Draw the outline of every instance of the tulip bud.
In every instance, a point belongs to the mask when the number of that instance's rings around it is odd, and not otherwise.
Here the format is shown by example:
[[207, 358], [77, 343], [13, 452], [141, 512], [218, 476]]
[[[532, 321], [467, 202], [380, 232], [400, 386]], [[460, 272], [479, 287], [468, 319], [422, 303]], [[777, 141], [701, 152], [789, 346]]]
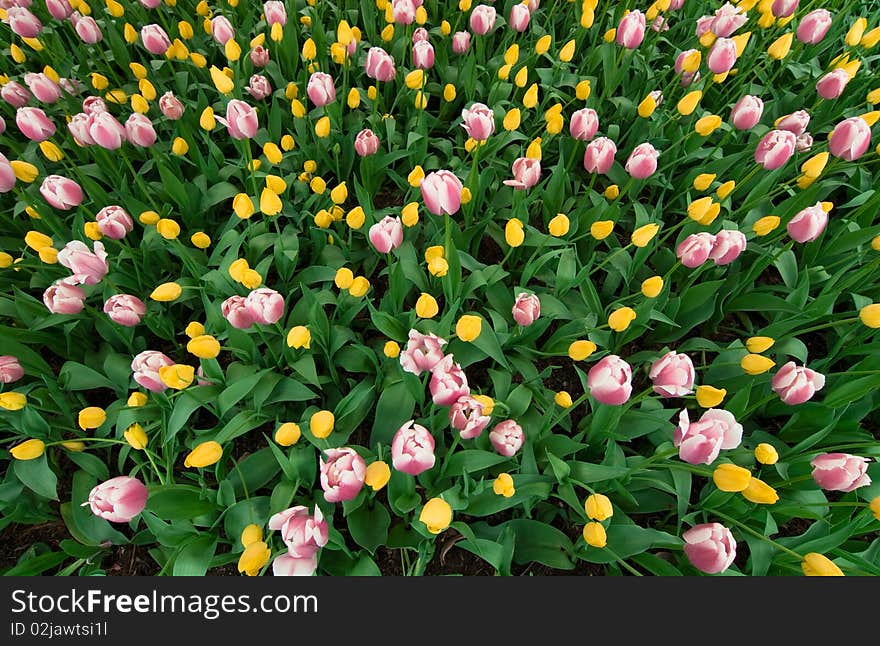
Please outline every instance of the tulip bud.
[[862, 323], [867, 327], [876, 329], [880, 327], [880, 303], [868, 305], [860, 309], [859, 316]]
[[262, 568], [266, 565], [271, 557], [271, 550], [265, 542], [261, 541], [255, 541], [247, 545], [239, 558], [237, 569], [239, 573], [243, 573], [249, 576], [257, 576]]
[[301, 436], [301, 430], [298, 424], [291, 422], [286, 422], [279, 426], [274, 437], [276, 443], [282, 446], [290, 446], [296, 444], [299, 440]]
[[845, 576], [840, 568], [829, 559], [823, 555], [812, 552], [805, 555], [801, 564], [802, 570], [805, 576]]
[[754, 375], [759, 375], [766, 372], [775, 366], [775, 362], [768, 358], [757, 354], [747, 354], [741, 361], [741, 367], [747, 374]]
[[215, 464], [222, 456], [223, 450], [221, 445], [215, 441], [207, 441], [201, 443], [194, 447], [186, 457], [184, 463], [184, 467], [203, 468]]
[[878, 496], [873, 498], [870, 502], [869, 507], [873, 514], [876, 520], [880, 520], [880, 496]]
[[560, 391], [555, 394], [554, 399], [556, 404], [563, 408], [568, 408], [572, 406], [573, 402], [571, 395], [565, 391]]
[[254, 524], [248, 524], [243, 530], [240, 537], [241, 544], [245, 548], [252, 544], [263, 540], [263, 532], [261, 526]]
[[663, 278], [660, 276], [653, 276], [643, 281], [641, 285], [641, 291], [644, 296], [648, 298], [654, 298], [659, 295], [663, 288], [664, 284]]
[[123, 435], [125, 439], [134, 450], [144, 450], [148, 443], [148, 437], [140, 424], [134, 423], [127, 428]]
[[773, 346], [775, 342], [774, 338], [762, 336], [749, 337], [745, 342], [745, 344], [750, 353], [759, 354], [767, 350]]
[[776, 491], [764, 482], [756, 477], [752, 477], [749, 481], [747, 487], [740, 492], [746, 499], [757, 504], [773, 504], [778, 501], [779, 497]]
[[314, 436], [320, 439], [325, 439], [331, 434], [334, 428], [335, 420], [335, 416], [331, 411], [325, 410], [320, 410], [312, 414], [309, 425], [309, 429]]
[[203, 334], [191, 339], [187, 344], [187, 351], [201, 359], [214, 359], [220, 354], [220, 345], [216, 338], [210, 335]]
[[358, 298], [364, 296], [369, 289], [370, 284], [367, 278], [362, 276], [356, 276], [354, 279], [349, 289], [349, 294], [354, 297]]
[[364, 481], [366, 485], [371, 487], [374, 491], [378, 491], [385, 487], [390, 479], [391, 472], [389, 465], [383, 461], [376, 461], [367, 466], [365, 473], [365, 477]]
[[456, 334], [462, 341], [471, 342], [478, 338], [481, 332], [482, 318], [474, 315], [463, 315], [456, 324]]
[[138, 407], [146, 405], [148, 402], [148, 397], [145, 393], [137, 392], [133, 392], [129, 397], [127, 401], [127, 406], [132, 407]]
[[387, 341], [383, 347], [383, 353], [386, 357], [391, 358], [397, 358], [400, 354], [401, 350], [400, 346], [397, 342], [393, 341]]
[[[10, 453], [15, 459], [25, 461], [35, 459], [44, 454], [45, 450], [45, 443], [39, 439], [29, 439], [24, 442], [15, 446], [10, 449]], [[4, 395], [11, 393], [3, 393]]]
[[702, 92], [698, 90], [694, 90], [685, 95], [677, 104], [677, 111], [682, 115], [686, 116], [691, 114], [696, 108], [702, 97]]
[[644, 247], [655, 237], [660, 228], [659, 224], [651, 223], [638, 228], [633, 233], [631, 239], [632, 244], [637, 247]]
[[585, 503], [585, 510], [588, 517], [593, 520], [598, 521], [604, 521], [613, 516], [613, 508], [609, 498], [602, 494], [592, 494], [587, 499]]
[[625, 331], [636, 318], [636, 313], [631, 307], [622, 307], [613, 311], [608, 318], [608, 324], [611, 329], [618, 332]]
[[766, 465], [773, 465], [778, 461], [779, 457], [777, 450], [771, 445], [767, 443], [761, 443], [756, 446], [754, 451], [755, 459], [760, 463]]
[[602, 221], [598, 221], [593, 223], [590, 228], [590, 235], [597, 240], [602, 240], [610, 235], [614, 227], [614, 222], [610, 220], [606, 220]]
[[522, 223], [518, 218], [512, 218], [507, 223], [505, 227], [505, 239], [508, 245], [515, 248], [520, 246], [523, 244], [525, 236]]
[[181, 391], [191, 385], [195, 377], [195, 369], [188, 365], [173, 364], [160, 367], [158, 372], [161, 381], [166, 387]]
[[753, 230], [756, 235], [760, 237], [767, 235], [780, 226], [781, 220], [778, 216], [765, 216], [756, 221], [753, 226]]
[[88, 407], [81, 410], [78, 415], [78, 424], [83, 430], [96, 429], [100, 427], [105, 422], [107, 418], [106, 412], [101, 407]]
[[604, 548], [607, 544], [607, 536], [605, 528], [599, 522], [590, 522], [585, 525], [583, 531], [583, 538], [588, 545], [598, 548]]
[[422, 292], [416, 303], [415, 310], [417, 315], [421, 318], [432, 318], [439, 313], [439, 307], [437, 301], [432, 295]]
[[724, 399], [727, 393], [726, 389], [718, 389], [708, 385], [702, 385], [697, 387], [696, 392], [696, 398], [699, 405], [704, 408], [713, 408], [718, 406]]
[[752, 477], [751, 472], [747, 469], [738, 466], [731, 463], [724, 463], [715, 468], [712, 475], [713, 481], [719, 490], [726, 492], [740, 492], [747, 488]]

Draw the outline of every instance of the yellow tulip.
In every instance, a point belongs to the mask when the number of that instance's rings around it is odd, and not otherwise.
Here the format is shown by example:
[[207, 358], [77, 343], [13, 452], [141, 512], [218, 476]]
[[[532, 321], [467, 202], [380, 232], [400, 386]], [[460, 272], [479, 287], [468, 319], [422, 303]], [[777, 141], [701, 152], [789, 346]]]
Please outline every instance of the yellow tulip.
[[760, 463], [766, 465], [773, 465], [778, 461], [779, 457], [777, 450], [771, 445], [767, 443], [760, 443], [755, 447], [754, 454], [756, 460]]
[[156, 224], [156, 231], [164, 238], [170, 240], [176, 239], [179, 235], [181, 230], [180, 225], [175, 220], [167, 218], [161, 218]]
[[768, 48], [767, 52], [770, 57], [776, 60], [780, 60], [788, 55], [791, 49], [794, 35], [792, 32], [788, 32], [775, 40]]
[[757, 354], [749, 353], [741, 361], [741, 367], [747, 374], [754, 375], [759, 375], [765, 373], [776, 365], [775, 362], [768, 358]]
[[643, 247], [647, 245], [656, 235], [660, 228], [660, 226], [655, 223], [651, 223], [638, 228], [633, 233], [631, 237], [631, 241], [634, 246]]
[[765, 216], [756, 221], [753, 226], [753, 232], [760, 237], [767, 235], [780, 226], [781, 220], [778, 216], [769, 215], [771, 216]]
[[455, 86], [448, 83], [444, 85], [443, 96], [445, 101], [450, 102], [454, 101], [456, 97], [457, 92]]
[[757, 504], [773, 504], [778, 501], [779, 497], [775, 489], [756, 477], [752, 477], [749, 481], [747, 487], [740, 492], [746, 499]]
[[10, 449], [10, 453], [15, 459], [24, 461], [38, 458], [45, 453], [45, 444], [41, 439], [29, 439], [22, 443], [15, 446]]
[[143, 450], [148, 444], [148, 436], [140, 424], [134, 423], [127, 428], [123, 435], [125, 439], [132, 448], [136, 450]]
[[260, 200], [260, 211], [268, 216], [274, 216], [281, 212], [283, 205], [280, 198], [274, 191], [267, 187], [261, 191]]
[[363, 276], [356, 276], [352, 282], [351, 286], [349, 288], [349, 294], [353, 297], [359, 298], [366, 294], [370, 287], [369, 280]]
[[524, 241], [525, 235], [522, 222], [518, 218], [513, 218], [507, 221], [505, 228], [505, 239], [508, 245], [515, 248], [521, 246]]
[[571, 395], [566, 391], [559, 391], [554, 395], [554, 400], [556, 404], [563, 408], [568, 408], [572, 406], [573, 402]]
[[148, 396], [144, 393], [139, 392], [135, 391], [129, 397], [127, 401], [127, 406], [132, 407], [138, 407], [143, 406], [147, 404], [149, 400]]
[[608, 325], [615, 331], [620, 332], [625, 331], [636, 318], [636, 313], [632, 308], [624, 306], [615, 310], [608, 316]]
[[862, 323], [867, 327], [875, 329], [880, 328], [880, 303], [876, 303], [874, 304], [870, 304], [860, 309], [859, 316]]
[[515, 488], [513, 479], [511, 475], [507, 473], [502, 473], [497, 476], [493, 482], [493, 490], [496, 495], [500, 495], [506, 498], [512, 497], [515, 493]]
[[571, 343], [568, 349], [568, 356], [575, 361], [580, 361], [584, 360], [593, 354], [597, 348], [596, 344], [588, 340], [578, 340]]
[[396, 358], [399, 356], [401, 349], [399, 344], [396, 341], [390, 340], [384, 344], [383, 349], [383, 353], [386, 357], [391, 358]]
[[823, 555], [813, 552], [805, 555], [801, 564], [802, 570], [805, 576], [845, 576], [841, 569], [829, 559]]
[[292, 328], [288, 333], [286, 339], [288, 346], [297, 349], [303, 348], [310, 349], [310, 343], [311, 337], [309, 329], [307, 327], [300, 325]]
[[221, 349], [219, 343], [215, 337], [211, 335], [202, 334], [191, 339], [187, 344], [187, 351], [201, 359], [215, 359], [219, 354]]
[[555, 237], [560, 237], [566, 235], [570, 228], [570, 222], [568, 217], [565, 214], [559, 213], [549, 221], [548, 227], [550, 234]]
[[529, 88], [524, 95], [523, 100], [523, 106], [529, 109], [533, 108], [537, 105], [538, 101], [538, 83], [533, 83]]
[[385, 487], [390, 479], [391, 473], [389, 465], [383, 461], [375, 461], [366, 467], [364, 483], [375, 491], [378, 491]]
[[301, 430], [298, 424], [291, 422], [286, 422], [279, 426], [274, 437], [276, 443], [282, 446], [290, 446], [295, 444], [301, 439]]
[[592, 494], [585, 500], [585, 511], [587, 515], [591, 520], [600, 521], [604, 521], [613, 516], [613, 508], [610, 499], [606, 496], [602, 494]]
[[242, 546], [246, 548], [253, 543], [258, 542], [263, 540], [263, 532], [261, 526], [254, 524], [249, 524], [243, 529], [240, 539]]
[[481, 316], [469, 315], [462, 315], [456, 324], [456, 334], [462, 341], [471, 342], [478, 338], [481, 332], [482, 320]]
[[709, 135], [721, 125], [722, 121], [721, 117], [717, 115], [707, 115], [697, 120], [694, 127], [696, 132], [700, 135], [705, 137]]
[[107, 417], [106, 413], [103, 408], [97, 407], [88, 407], [81, 410], [78, 415], [78, 424], [82, 430], [97, 429], [106, 421]]
[[602, 240], [610, 235], [614, 227], [614, 222], [610, 220], [606, 220], [602, 221], [598, 221], [593, 223], [590, 228], [590, 235], [597, 240]]
[[20, 181], [27, 183], [32, 183], [38, 176], [39, 172], [36, 166], [28, 162], [20, 160], [11, 160], [10, 165], [16, 178]]
[[734, 180], [730, 180], [725, 182], [716, 190], [716, 194], [719, 199], [724, 199], [734, 190], [736, 186], [736, 182]]
[[653, 276], [644, 280], [641, 285], [641, 293], [648, 298], [653, 298], [659, 295], [664, 286], [664, 282], [662, 276]]
[[704, 408], [712, 408], [718, 406], [724, 399], [727, 393], [726, 389], [719, 389], [709, 385], [702, 385], [697, 387], [696, 392], [696, 398], [699, 405]]
[[657, 107], [657, 102], [653, 94], [649, 92], [639, 104], [637, 110], [638, 115], [643, 118], [648, 118], [653, 114]]
[[438, 534], [444, 530], [450, 525], [453, 515], [451, 507], [448, 503], [441, 498], [436, 497], [429, 500], [424, 506], [419, 516], [419, 520], [427, 526], [428, 531], [432, 534]]
[[855, 21], [845, 36], [845, 43], [849, 46], [853, 47], [859, 44], [867, 27], [867, 20], [863, 17], [858, 17]]
[[325, 439], [332, 433], [335, 423], [335, 416], [331, 411], [325, 410], [319, 410], [311, 415], [309, 427], [312, 434], [319, 439]]
[[570, 62], [573, 57], [575, 52], [576, 42], [573, 38], [567, 42], [565, 44], [560, 51], [559, 56], [560, 60], [564, 62]]
[[222, 94], [230, 94], [234, 88], [234, 82], [221, 70], [215, 66], [211, 66], [210, 73], [212, 81], [218, 91]]
[[751, 481], [752, 475], [749, 470], [731, 463], [723, 463], [716, 467], [712, 475], [713, 481], [718, 489], [725, 492], [740, 492], [746, 489]]
[[692, 114], [696, 108], [702, 97], [702, 92], [698, 90], [694, 90], [685, 95], [677, 104], [677, 111], [682, 115], [686, 116]]
[[160, 379], [165, 386], [177, 390], [181, 390], [191, 385], [195, 377], [195, 370], [192, 366], [177, 364], [160, 367], [159, 372]]
[[599, 522], [588, 522], [583, 529], [583, 538], [588, 545], [598, 548], [604, 548], [607, 544], [607, 536], [605, 528]]
[[417, 315], [421, 318], [432, 318], [439, 313], [439, 307], [437, 301], [432, 295], [422, 292], [416, 303], [415, 310]]
[[695, 178], [693, 182], [693, 186], [695, 190], [704, 191], [709, 187], [716, 178], [716, 174], [703, 173], [699, 175]]
[[775, 342], [774, 338], [763, 336], [749, 337], [745, 342], [745, 344], [750, 353], [759, 354], [767, 350], [773, 346]]
[[589, 79], [585, 79], [578, 83], [575, 89], [576, 97], [578, 100], [585, 101], [589, 96], [591, 92], [591, 84]]
[[219, 461], [223, 453], [223, 448], [217, 441], [207, 441], [199, 444], [192, 449], [186, 457], [184, 463], [184, 467], [203, 468], [212, 465]]

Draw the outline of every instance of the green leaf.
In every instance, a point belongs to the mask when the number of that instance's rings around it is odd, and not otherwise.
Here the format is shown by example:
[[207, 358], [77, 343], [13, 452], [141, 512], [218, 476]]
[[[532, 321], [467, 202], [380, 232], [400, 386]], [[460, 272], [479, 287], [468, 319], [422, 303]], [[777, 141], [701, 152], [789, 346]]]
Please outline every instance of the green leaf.
[[26, 486], [40, 496], [52, 500], [58, 500], [57, 489], [57, 477], [48, 464], [45, 453], [39, 457], [31, 460], [13, 460], [13, 470], [17, 478]]
[[577, 461], [572, 461], [568, 463], [571, 467], [571, 478], [583, 484], [588, 484], [607, 481], [624, 475], [629, 471], [626, 467], [595, 464]]
[[456, 452], [450, 457], [446, 471], [450, 475], [457, 476], [466, 473], [474, 473], [507, 461], [510, 459], [494, 452], [476, 449], [469, 449]]
[[147, 508], [163, 520], [189, 520], [210, 513], [216, 509], [214, 503], [201, 497], [201, 491], [195, 487], [184, 485], [170, 485], [152, 490], [148, 499]]
[[89, 506], [81, 504], [87, 501], [90, 491], [98, 482], [93, 476], [84, 471], [77, 470], [73, 475], [71, 493], [71, 502], [61, 504], [61, 514], [72, 536], [78, 541], [86, 545], [99, 546], [108, 542], [116, 545], [129, 543], [127, 537], [115, 529], [111, 523], [93, 514]]
[[518, 519], [506, 523], [515, 534], [514, 561], [522, 564], [535, 561], [556, 569], [570, 570], [574, 568], [574, 564], [570, 557], [573, 552], [573, 546], [569, 538], [559, 530], [549, 525], [535, 520], [525, 519]]
[[388, 446], [397, 430], [407, 421], [412, 419], [415, 402], [404, 381], [400, 381], [392, 384], [383, 386], [382, 392], [375, 408], [375, 415], [370, 438], [370, 445], [374, 447], [381, 443]]
[[34, 576], [39, 575], [59, 565], [68, 558], [66, 554], [62, 552], [48, 552], [37, 556], [26, 558], [21, 562], [4, 572], [2, 576]]
[[683, 542], [680, 538], [658, 530], [644, 528], [637, 525], [616, 524], [610, 526], [607, 530], [607, 544], [613, 552], [605, 549], [586, 546], [583, 559], [593, 563], [610, 563], [616, 561], [616, 557], [625, 558], [642, 553], [649, 549], [660, 547], [673, 548], [681, 546]]
[[391, 520], [389, 514], [384, 505], [376, 503], [371, 510], [367, 504], [362, 505], [356, 510], [347, 516], [348, 527], [354, 540], [360, 545], [372, 553], [374, 553], [377, 547], [386, 543]]
[[281, 468], [275, 456], [270, 448], [266, 447], [249, 455], [239, 462], [237, 466], [232, 468], [225, 480], [230, 483], [237, 497], [242, 497], [246, 495], [252, 495], [259, 489], [268, 483], [277, 475]]
[[198, 536], [181, 548], [174, 562], [173, 571], [173, 576], [204, 576], [207, 571], [214, 556], [218, 538], [212, 534], [203, 534]]

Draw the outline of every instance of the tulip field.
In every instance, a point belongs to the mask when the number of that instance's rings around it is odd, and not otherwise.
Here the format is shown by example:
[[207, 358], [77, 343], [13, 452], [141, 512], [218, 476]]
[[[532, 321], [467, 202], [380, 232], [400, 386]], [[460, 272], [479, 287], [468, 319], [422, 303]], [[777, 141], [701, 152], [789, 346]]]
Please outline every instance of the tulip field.
[[521, 0], [0, 0], [0, 575], [315, 575], [868, 576], [880, 574], [880, 8], [878, 0]]

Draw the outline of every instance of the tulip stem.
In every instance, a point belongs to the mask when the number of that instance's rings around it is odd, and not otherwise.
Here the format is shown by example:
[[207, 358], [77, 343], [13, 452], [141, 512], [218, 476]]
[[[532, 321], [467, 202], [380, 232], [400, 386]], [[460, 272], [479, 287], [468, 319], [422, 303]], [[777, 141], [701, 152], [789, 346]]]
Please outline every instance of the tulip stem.
[[858, 321], [860, 317], [856, 316], [855, 317], [833, 321], [811, 327], [801, 331], [791, 334], [791, 336], [795, 336], [802, 335], [819, 330], [825, 329], [831, 327], [835, 327], [840, 325], [844, 325]]
[[641, 573], [628, 563], [609, 547], [606, 545], [603, 549], [616, 559], [617, 562], [625, 569], [635, 576], [643, 577], [643, 574]]
[[777, 549], [795, 558], [799, 561], [803, 560], [802, 556], [796, 552], [786, 547], [771, 539], [767, 536], [749, 527], [743, 523], [715, 509], [711, 509], [707, 508], [705, 511], [714, 513], [729, 522], [734, 524], [751, 535], [768, 543]]

